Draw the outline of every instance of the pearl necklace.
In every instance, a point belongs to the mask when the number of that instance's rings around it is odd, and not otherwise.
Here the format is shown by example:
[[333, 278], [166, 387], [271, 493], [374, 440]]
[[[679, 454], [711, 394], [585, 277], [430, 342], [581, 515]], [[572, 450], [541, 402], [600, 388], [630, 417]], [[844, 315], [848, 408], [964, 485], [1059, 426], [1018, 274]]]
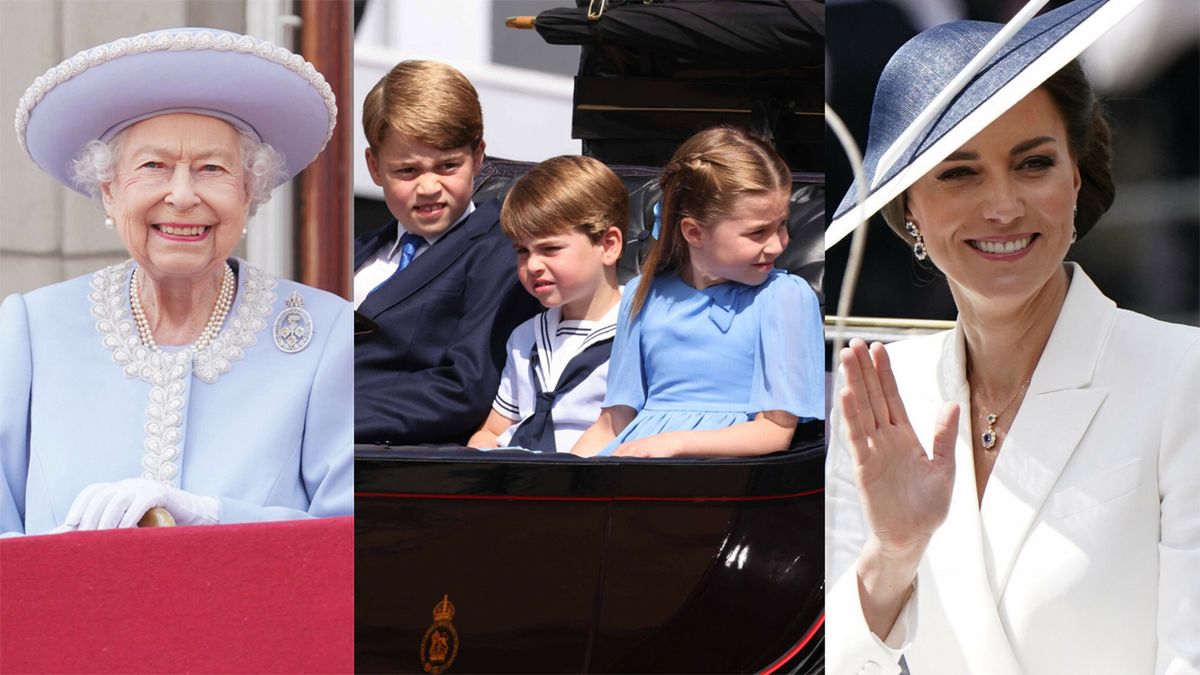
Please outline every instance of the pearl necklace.
[[[225, 321], [232, 304], [236, 286], [235, 274], [226, 262], [219, 294], [212, 312], [205, 327], [193, 345], [194, 351], [200, 351], [208, 347], [217, 335]], [[148, 322], [140, 298], [140, 284], [135, 266], [130, 285], [130, 296], [131, 312], [142, 344], [153, 351], [159, 351]]]

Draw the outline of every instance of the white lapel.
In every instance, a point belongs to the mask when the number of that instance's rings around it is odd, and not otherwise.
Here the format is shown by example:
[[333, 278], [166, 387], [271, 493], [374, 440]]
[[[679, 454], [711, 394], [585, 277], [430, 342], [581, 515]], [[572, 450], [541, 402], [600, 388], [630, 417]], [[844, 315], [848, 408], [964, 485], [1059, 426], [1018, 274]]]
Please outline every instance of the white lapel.
[[928, 375], [916, 413], [909, 416], [927, 450], [932, 447], [932, 432], [936, 416], [944, 401], [957, 403], [961, 411], [955, 448], [956, 474], [948, 516], [931, 541], [926, 557], [927, 573], [920, 577], [921, 592], [937, 594], [936, 602], [918, 604], [931, 610], [940, 606], [942, 616], [919, 619], [922, 625], [931, 624], [954, 634], [964, 655], [961, 665], [969, 672], [1010, 675], [1019, 675], [1021, 671], [998, 613], [986, 572], [971, 440], [969, 393], [965, 378], [965, 344], [961, 326], [942, 339], [936, 371]]
[[1014, 420], [989, 479], [981, 509], [984, 537], [984, 552], [994, 597], [999, 600], [1002, 596], [1014, 564], [1032, 524], [1107, 394], [1107, 389], [1088, 387], [1115, 317], [1115, 304], [1100, 292], [1082, 270], [1075, 266], [1070, 287], [1061, 312], [1030, 382], [1029, 390]]

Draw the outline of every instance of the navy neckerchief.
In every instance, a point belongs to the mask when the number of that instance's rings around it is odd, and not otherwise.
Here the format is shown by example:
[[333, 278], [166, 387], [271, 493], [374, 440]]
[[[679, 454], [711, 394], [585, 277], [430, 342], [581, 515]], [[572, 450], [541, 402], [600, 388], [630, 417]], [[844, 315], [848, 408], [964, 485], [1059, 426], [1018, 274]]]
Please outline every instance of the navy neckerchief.
[[530, 378], [535, 390], [535, 400], [534, 413], [519, 424], [508, 445], [522, 447], [536, 452], [553, 453], [557, 451], [552, 414], [552, 408], [558, 398], [578, 386], [597, 368], [610, 358], [614, 336], [610, 336], [590, 344], [573, 357], [562, 373], [554, 390], [544, 392], [539, 373], [540, 359], [537, 343], [533, 347], [530, 358]]

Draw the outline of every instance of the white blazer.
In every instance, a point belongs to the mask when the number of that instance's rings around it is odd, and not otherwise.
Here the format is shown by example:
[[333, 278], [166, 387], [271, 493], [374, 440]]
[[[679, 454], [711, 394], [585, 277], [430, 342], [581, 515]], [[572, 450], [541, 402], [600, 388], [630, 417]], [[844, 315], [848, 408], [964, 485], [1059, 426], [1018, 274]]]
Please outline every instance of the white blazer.
[[888, 348], [901, 395], [918, 437], [928, 451], [936, 414], [943, 401], [956, 401], [961, 408], [956, 454], [957, 471], [948, 519], [935, 534], [919, 567], [915, 591], [885, 643], [870, 633], [862, 616], [855, 566], [867, 534], [839, 413], [831, 417], [826, 506], [827, 662], [830, 673], [897, 673], [901, 653], [913, 674], [1060, 675], [1070, 673], [1200, 673], [1200, 330], [1155, 320], [1117, 308], [1077, 266], [1071, 265], [1072, 279], [1066, 300], [988, 481], [981, 506], [975, 485], [962, 329], [894, 344]]

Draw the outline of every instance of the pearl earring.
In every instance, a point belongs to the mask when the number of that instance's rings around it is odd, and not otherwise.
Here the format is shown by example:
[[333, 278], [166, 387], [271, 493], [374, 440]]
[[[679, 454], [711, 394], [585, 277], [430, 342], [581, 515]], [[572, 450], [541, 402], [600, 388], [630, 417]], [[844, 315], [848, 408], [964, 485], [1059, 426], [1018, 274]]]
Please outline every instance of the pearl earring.
[[927, 254], [923, 238], [915, 224], [911, 221], [905, 221], [905, 230], [915, 239], [912, 248], [914, 257], [919, 261], [923, 261], [927, 258]]
[[244, 226], [241, 234], [243, 238], [247, 236], [248, 231], [247, 227]]
[[111, 217], [106, 217], [104, 221], [104, 227], [109, 230], [115, 229], [115, 220]]

